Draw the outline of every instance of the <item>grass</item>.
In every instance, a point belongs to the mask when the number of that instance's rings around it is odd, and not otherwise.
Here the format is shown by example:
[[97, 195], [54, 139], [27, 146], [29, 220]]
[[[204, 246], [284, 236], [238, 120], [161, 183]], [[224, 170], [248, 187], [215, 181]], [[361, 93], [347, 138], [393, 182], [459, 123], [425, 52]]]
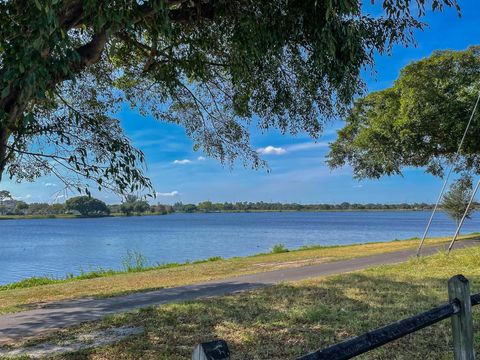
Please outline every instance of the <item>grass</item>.
[[[322, 247], [316, 246], [272, 254], [262, 254], [242, 258], [222, 259], [217, 257], [186, 264], [165, 264], [145, 269], [135, 269], [128, 271], [99, 270], [64, 279], [35, 278], [0, 287], [0, 314], [15, 312], [35, 307], [42, 303], [81, 297], [104, 297], [168, 287], [180, 286], [205, 281], [286, 268], [303, 266], [389, 252], [415, 248], [419, 244], [417, 239], [410, 240], [343, 246]], [[429, 245], [445, 243], [449, 238], [437, 238], [426, 241]], [[469, 235], [462, 238], [478, 238], [478, 235]]]
[[0, 215], [0, 220], [22, 220], [45, 219], [79, 219], [92, 218], [115, 217], [124, 217], [145, 216], [149, 216], [166, 215], [165, 213], [159, 212], [148, 212], [144, 213], [133, 213], [129, 215], [122, 213], [112, 213], [108, 215], [91, 215], [87, 216], [71, 214], [44, 214], [26, 215]]
[[[185, 263], [169, 263], [152, 266], [148, 265], [148, 260], [146, 256], [139, 252], [132, 250], [127, 250], [126, 255], [123, 256], [122, 261], [123, 270], [117, 270], [98, 268], [94, 270], [87, 271], [81, 270], [79, 275], [67, 274], [65, 278], [41, 277], [33, 277], [24, 279], [19, 281], [4, 285], [0, 285], [0, 291], [35, 287], [45, 285], [68, 283], [83, 280], [100, 278], [132, 273], [169, 269], [183, 266], [200, 264], [223, 260], [223, 258], [218, 256], [208, 258], [203, 260], [189, 261]], [[2, 312], [0, 309], [0, 315]]]
[[37, 215], [0, 215], [0, 220], [8, 220], [39, 219], [58, 219], [63, 218], [61, 219], [68, 218], [79, 218], [81, 217], [76, 215], [70, 214], [53, 214], [43, 215], [39, 214]]
[[[359, 272], [283, 284], [240, 294], [172, 304], [111, 316], [102, 321], [90, 323], [51, 335], [46, 340], [57, 343], [76, 335], [102, 329], [123, 326], [143, 326], [146, 332], [119, 343], [99, 348], [54, 357], [54, 359], [154, 359], [177, 360], [190, 358], [191, 351], [197, 343], [218, 338], [225, 339], [230, 346], [234, 359], [292, 359], [316, 349], [322, 348], [347, 338], [424, 311], [447, 301], [447, 279], [460, 272], [470, 279], [473, 293], [480, 291], [480, 247], [456, 250], [449, 257], [442, 253], [396, 265], [377, 267]], [[397, 360], [416, 359], [433, 360], [452, 359], [452, 344], [449, 319], [384, 346], [357, 359]], [[480, 351], [480, 309], [474, 309], [476, 351]]]
[[286, 245], [279, 243], [281, 244], [277, 244], [272, 247], [271, 252], [273, 254], [285, 253], [290, 251], [289, 249], [284, 246]]

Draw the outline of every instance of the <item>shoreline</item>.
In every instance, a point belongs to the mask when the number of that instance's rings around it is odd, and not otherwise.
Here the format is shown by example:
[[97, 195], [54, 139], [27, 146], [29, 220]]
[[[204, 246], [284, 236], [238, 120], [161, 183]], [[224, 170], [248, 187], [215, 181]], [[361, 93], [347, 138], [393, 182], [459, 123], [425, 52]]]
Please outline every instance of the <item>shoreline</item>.
[[[333, 212], [337, 213], [348, 212], [348, 213], [355, 212], [415, 212], [430, 211], [433, 209], [332, 209], [330, 210], [232, 210], [214, 211], [206, 212], [202, 211], [188, 212], [158, 213], [152, 213], [134, 214], [128, 215], [120, 213], [115, 213], [108, 215], [87, 216], [68, 214], [36, 215], [0, 215], [0, 221], [5, 220], [32, 220], [55, 219], [93, 219], [100, 218], [123, 217], [163, 216], [178, 214], [218, 214], [249, 213], [326, 213]], [[443, 211], [442, 209], [438, 209], [439, 211]]]
[[113, 214], [106, 215], [86, 216], [70, 214], [62, 214], [40, 215], [0, 215], [0, 220], [26, 220], [59, 219], [92, 219], [101, 218], [124, 217], [131, 217], [154, 216], [158, 216], [169, 215], [167, 214], [159, 213], [155, 213], [135, 214], [127, 215], [119, 213], [111, 213]]
[[[278, 270], [358, 258], [371, 255], [382, 254], [398, 251], [416, 249], [418, 245], [418, 238], [406, 240], [394, 240], [387, 242], [372, 242], [360, 244], [323, 247], [318, 245], [290, 250], [282, 247], [269, 253], [264, 253], [243, 257], [234, 257], [226, 259], [217, 257], [186, 263], [173, 263], [154, 266], [145, 264], [141, 267], [119, 270], [109, 270], [103, 269], [61, 279], [42, 277], [25, 279], [18, 282], [0, 286], [0, 314], [21, 311], [40, 303], [64, 300], [82, 297], [108, 297], [162, 288], [168, 288], [214, 280]], [[428, 238], [425, 246], [436, 246], [446, 244], [450, 241], [450, 237]], [[458, 240], [480, 240], [480, 235], [476, 233], [468, 235], [464, 235]]]

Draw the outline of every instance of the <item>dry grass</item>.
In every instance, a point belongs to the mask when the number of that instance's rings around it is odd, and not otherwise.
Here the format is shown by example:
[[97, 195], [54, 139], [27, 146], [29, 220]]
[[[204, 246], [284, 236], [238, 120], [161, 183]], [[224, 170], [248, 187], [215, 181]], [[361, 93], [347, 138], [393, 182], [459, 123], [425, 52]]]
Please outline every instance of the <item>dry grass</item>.
[[[448, 257], [442, 253], [430, 257], [390, 266], [383, 266], [355, 273], [284, 284], [240, 294], [150, 308], [131, 313], [112, 316], [100, 322], [91, 323], [50, 336], [49, 341], [59, 342], [82, 333], [123, 326], [144, 326], [146, 332], [114, 345], [55, 357], [55, 359], [158, 359], [173, 360], [188, 359], [194, 346], [200, 342], [218, 338], [224, 339], [230, 344], [234, 359], [265, 359], [276, 360], [293, 359], [308, 352], [431, 308], [447, 301], [447, 278], [461, 272], [471, 280], [473, 291], [480, 291], [480, 248], [475, 247], [456, 251]], [[450, 324], [447, 320], [366, 354], [359, 359], [389, 360], [394, 359], [412, 359], [435, 360], [452, 358]], [[475, 312], [476, 340], [479, 351], [480, 339], [479, 335], [480, 313], [477, 308]]]
[[[334, 247], [329, 247], [295, 251], [276, 254], [270, 254], [180, 266], [172, 268], [114, 275], [107, 277], [74, 281], [63, 283], [0, 291], [0, 313], [14, 312], [41, 305], [46, 302], [82, 297], [95, 296], [111, 296], [131, 292], [185, 285], [209, 280], [227, 278], [240, 275], [266, 271], [289, 267], [303, 266], [323, 262], [327, 262], [396, 251], [414, 248], [418, 245], [418, 239], [401, 241]], [[448, 240], [446, 237], [428, 240], [429, 245], [442, 243]], [[472, 238], [476, 235], [471, 235], [464, 238]]]

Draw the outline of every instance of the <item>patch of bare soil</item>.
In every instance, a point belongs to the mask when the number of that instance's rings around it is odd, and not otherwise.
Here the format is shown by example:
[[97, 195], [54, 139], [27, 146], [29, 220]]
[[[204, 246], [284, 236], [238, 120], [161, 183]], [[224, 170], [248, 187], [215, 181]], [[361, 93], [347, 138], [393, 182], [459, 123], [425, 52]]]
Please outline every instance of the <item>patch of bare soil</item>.
[[120, 327], [118, 328], [113, 328], [101, 331], [96, 331], [86, 334], [77, 334], [74, 338], [67, 340], [62, 340], [58, 342], [49, 341], [30, 346], [0, 349], [0, 358], [7, 358], [25, 356], [32, 358], [42, 358], [62, 353], [74, 352], [106, 345], [123, 340], [131, 336], [139, 334], [144, 331], [144, 327]]

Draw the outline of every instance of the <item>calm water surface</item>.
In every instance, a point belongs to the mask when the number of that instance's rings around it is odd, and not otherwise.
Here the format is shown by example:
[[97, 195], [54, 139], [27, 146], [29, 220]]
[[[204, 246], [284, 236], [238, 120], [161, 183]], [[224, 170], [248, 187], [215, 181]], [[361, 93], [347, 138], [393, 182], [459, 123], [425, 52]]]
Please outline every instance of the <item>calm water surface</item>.
[[[277, 213], [242, 213], [176, 214], [165, 216], [157, 216], [80, 219], [12, 220], [0, 221], [0, 285], [34, 276], [64, 277], [68, 273], [79, 273], [82, 269], [88, 271], [99, 267], [121, 269], [122, 258], [128, 250], [135, 250], [144, 254], [152, 264], [202, 259], [214, 256], [231, 257], [266, 252], [275, 244], [282, 243], [291, 250], [307, 244], [333, 245], [404, 239], [421, 236], [431, 212], [360, 212]], [[442, 213], [438, 213], [432, 227], [431, 236], [451, 235], [454, 231], [454, 224]], [[480, 230], [480, 213], [465, 224], [463, 232], [468, 233]]]

